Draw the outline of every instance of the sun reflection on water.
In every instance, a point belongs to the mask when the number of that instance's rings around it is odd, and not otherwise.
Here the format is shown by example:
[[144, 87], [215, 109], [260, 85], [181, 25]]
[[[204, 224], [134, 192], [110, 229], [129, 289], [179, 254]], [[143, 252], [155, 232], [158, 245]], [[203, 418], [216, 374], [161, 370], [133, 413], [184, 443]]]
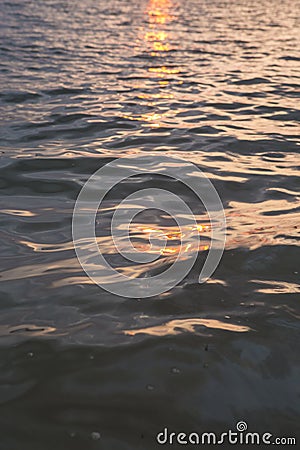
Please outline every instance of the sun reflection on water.
[[[141, 28], [137, 43], [137, 52], [144, 52], [149, 56], [150, 66], [143, 70], [143, 82], [136, 86], [142, 92], [137, 96], [141, 100], [138, 105], [140, 110], [139, 112], [125, 112], [123, 116], [127, 119], [144, 123], [146, 127], [154, 128], [158, 128], [169, 119], [169, 120], [177, 114], [177, 110], [165, 106], [165, 99], [173, 99], [175, 95], [171, 91], [173, 77], [181, 72], [180, 67], [174, 66], [170, 54], [176, 47], [174, 41], [173, 32], [169, 30], [169, 25], [175, 20], [176, 16], [173, 12], [176, 5], [170, 0], [149, 0], [145, 11], [146, 19], [146, 25]], [[142, 112], [145, 108], [151, 111]]]
[[[180, 252], [187, 253], [193, 251], [207, 251], [209, 248], [208, 241], [200, 245], [195, 238], [200, 233], [208, 232], [211, 228], [206, 225], [198, 225], [195, 227], [187, 227], [181, 231], [178, 226], [158, 227], [141, 224], [137, 224], [132, 230], [132, 237], [140, 239], [134, 242], [134, 246], [138, 251], [165, 256], [169, 256], [179, 254]], [[157, 245], [151, 246], [150, 241], [151, 237], [155, 237]]]
[[126, 335], [134, 336], [140, 334], [146, 334], [154, 336], [159, 336], [176, 335], [183, 332], [195, 332], [196, 327], [202, 326], [203, 327], [241, 333], [251, 331], [250, 327], [224, 322], [214, 319], [192, 318], [188, 318], [186, 319], [181, 319], [173, 320], [169, 322], [151, 327], [147, 327], [139, 329], [128, 329], [123, 331]]

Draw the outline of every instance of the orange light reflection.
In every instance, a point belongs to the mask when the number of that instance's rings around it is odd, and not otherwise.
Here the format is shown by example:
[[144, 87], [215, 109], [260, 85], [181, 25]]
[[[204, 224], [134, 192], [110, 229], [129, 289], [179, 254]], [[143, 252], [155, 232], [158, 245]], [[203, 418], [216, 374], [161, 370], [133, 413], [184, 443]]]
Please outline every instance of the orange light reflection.
[[[170, 84], [170, 79], [180, 73], [180, 68], [176, 67], [168, 67], [166, 63], [161, 64], [161, 60], [174, 48], [171, 42], [170, 32], [167, 26], [175, 19], [174, 10], [174, 4], [172, 0], [149, 0], [145, 13], [147, 17], [148, 27], [141, 29], [141, 35], [138, 41], [138, 51], [146, 45], [146, 52], [151, 56], [151, 60], [155, 60], [158, 64], [151, 63], [151, 67], [147, 68], [146, 76], [148, 81], [146, 84], [148, 91], [139, 95], [141, 107], [150, 107], [153, 111], [140, 114], [129, 113], [124, 115], [127, 119], [131, 120], [144, 122], [148, 127], [154, 128], [158, 128], [165, 124], [167, 119], [176, 115], [177, 110], [170, 110], [165, 108], [165, 101], [162, 109], [160, 106], [163, 100], [174, 98], [174, 93], [165, 92]], [[143, 85], [135, 86], [141, 90], [145, 89], [145, 81]]]
[[212, 319], [188, 318], [190, 319], [183, 319], [173, 320], [164, 324], [151, 327], [131, 330], [124, 330], [123, 333], [132, 336], [139, 334], [146, 334], [156, 336], [176, 335], [184, 331], [194, 332], [196, 326], [204, 326], [208, 328], [218, 329], [227, 331], [238, 332], [246, 332], [252, 330], [247, 326], [242, 326], [221, 321]]

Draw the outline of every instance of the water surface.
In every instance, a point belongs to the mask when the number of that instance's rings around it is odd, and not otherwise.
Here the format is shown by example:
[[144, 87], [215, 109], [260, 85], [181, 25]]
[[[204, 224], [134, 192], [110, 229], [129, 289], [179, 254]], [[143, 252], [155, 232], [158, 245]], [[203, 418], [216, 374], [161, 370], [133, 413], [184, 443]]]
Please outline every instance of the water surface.
[[[270, 432], [278, 436], [298, 436], [300, 412], [299, 309], [299, 95], [300, 80], [299, 49], [299, 1], [189, 0], [98, 0], [8, 0], [1, 3], [0, 85], [1, 89], [0, 228], [1, 261], [0, 380], [1, 448], [17, 450], [94, 449], [117, 450], [155, 448], [155, 435], [166, 426], [175, 431], [226, 431], [245, 419], [251, 431]], [[114, 296], [92, 284], [76, 260], [71, 235], [71, 218], [75, 200], [88, 175], [114, 158], [144, 151], [162, 152], [194, 162], [212, 180], [224, 204], [227, 221], [227, 242], [222, 262], [209, 283], [198, 285], [198, 266], [172, 291], [151, 299], [131, 299]], [[175, 243], [163, 257], [163, 267], [178, 249], [176, 226], [156, 212], [136, 223], [135, 236], [142, 250], [148, 243], [149, 229], [160, 229]], [[119, 201], [143, 183], [165, 188], [167, 182], [149, 177], [121, 184], [106, 201], [107, 222], [97, 230], [99, 239], [109, 255], [113, 250], [107, 233], [109, 219]], [[206, 220], [193, 198], [177, 184], [173, 190], [193, 205], [201, 227]], [[207, 242], [199, 250], [199, 265], [207, 253]], [[152, 269], [145, 264], [138, 275], [147, 277]], [[113, 255], [118, 266], [122, 264], [121, 256]]]

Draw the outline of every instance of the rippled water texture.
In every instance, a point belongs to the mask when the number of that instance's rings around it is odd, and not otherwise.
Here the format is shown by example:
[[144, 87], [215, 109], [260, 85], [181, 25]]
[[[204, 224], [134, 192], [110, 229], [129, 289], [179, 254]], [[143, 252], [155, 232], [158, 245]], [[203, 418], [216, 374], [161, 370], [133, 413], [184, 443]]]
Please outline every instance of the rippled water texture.
[[[0, 84], [1, 88], [0, 229], [1, 261], [0, 374], [0, 447], [6, 450], [101, 449], [112, 450], [156, 448], [155, 435], [167, 425], [173, 431], [226, 431], [245, 419], [250, 430], [299, 437], [300, 402], [299, 319], [299, 89], [300, 85], [299, 0], [186, 0], [73, 0], [11, 0], [1, 2]], [[223, 260], [211, 280], [202, 286], [197, 283], [200, 265], [210, 244], [204, 238], [195, 268], [179, 286], [160, 296], [148, 299], [132, 299], [113, 296], [92, 283], [76, 260], [71, 235], [71, 218], [75, 200], [88, 176], [115, 157], [143, 152], [162, 152], [191, 161], [207, 174], [220, 194], [227, 218], [227, 240]], [[174, 192], [191, 202], [201, 231], [207, 226], [204, 214], [184, 188], [157, 178], [136, 178], [117, 187], [107, 199], [98, 233], [99, 242], [118, 267], [122, 260], [114, 252], [107, 230], [110, 217], [121, 199], [143, 184], [164, 188], [172, 184]], [[178, 232], [173, 223], [154, 211], [137, 222], [133, 230], [138, 248], [147, 250], [149, 233], [158, 230], [172, 242], [161, 256], [163, 268], [178, 251]], [[139, 276], [149, 276], [152, 268], [147, 265], [136, 269]]]

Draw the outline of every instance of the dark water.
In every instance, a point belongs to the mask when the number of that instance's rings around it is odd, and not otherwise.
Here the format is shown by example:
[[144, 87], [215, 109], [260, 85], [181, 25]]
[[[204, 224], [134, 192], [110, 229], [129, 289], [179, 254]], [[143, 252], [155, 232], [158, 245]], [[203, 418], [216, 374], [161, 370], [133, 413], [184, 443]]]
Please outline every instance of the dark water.
[[[171, 431], [228, 431], [240, 420], [247, 421], [249, 430], [299, 438], [300, 401], [299, 313], [299, 117], [300, 58], [299, 53], [299, 1], [135, 0], [64, 0], [1, 1], [1, 157], [0, 162], [1, 220], [0, 413], [0, 448], [4, 450], [103, 449], [156, 449], [155, 435], [167, 425]], [[148, 151], [162, 151], [195, 163], [211, 178], [223, 201], [227, 219], [227, 242], [222, 262], [210, 282], [199, 286], [196, 269], [177, 287], [162, 296], [146, 299], [131, 299], [114, 296], [94, 285], [84, 274], [75, 256], [71, 235], [71, 218], [75, 199], [88, 176], [114, 157]], [[115, 202], [108, 203], [109, 210], [133, 186], [128, 183], [115, 191]], [[157, 226], [160, 220], [149, 217], [146, 226]], [[141, 246], [145, 239], [142, 229], [139, 235]]]

